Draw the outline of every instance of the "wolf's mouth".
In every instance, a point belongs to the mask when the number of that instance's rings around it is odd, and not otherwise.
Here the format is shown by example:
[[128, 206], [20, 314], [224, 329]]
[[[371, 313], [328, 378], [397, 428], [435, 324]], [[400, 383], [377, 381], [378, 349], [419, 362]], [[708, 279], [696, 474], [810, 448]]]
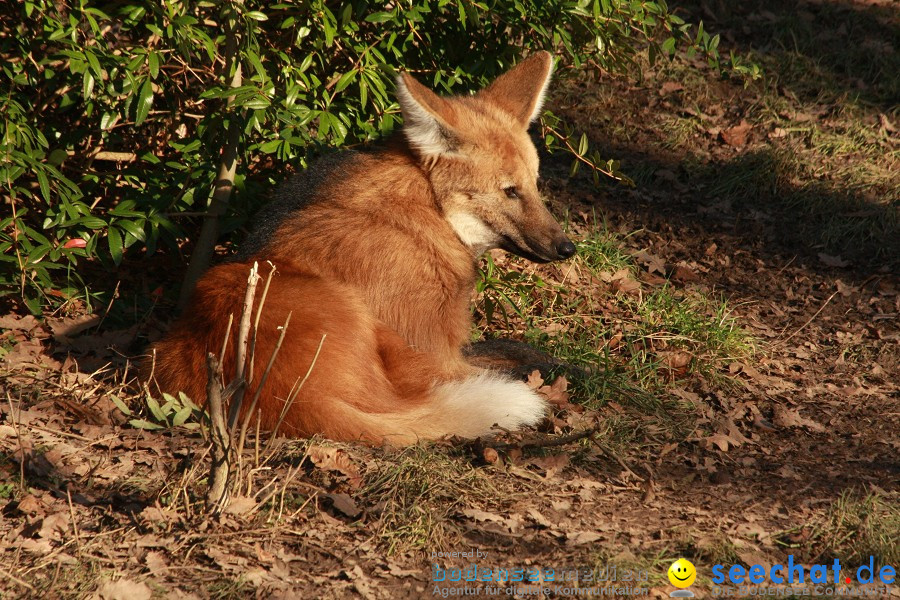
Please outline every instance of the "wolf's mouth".
[[531, 250], [523, 247], [508, 236], [504, 235], [502, 237], [502, 242], [500, 246], [502, 249], [522, 257], [532, 262], [539, 263], [547, 263], [559, 259], [557, 258], [551, 258], [544, 255], [538, 254]]

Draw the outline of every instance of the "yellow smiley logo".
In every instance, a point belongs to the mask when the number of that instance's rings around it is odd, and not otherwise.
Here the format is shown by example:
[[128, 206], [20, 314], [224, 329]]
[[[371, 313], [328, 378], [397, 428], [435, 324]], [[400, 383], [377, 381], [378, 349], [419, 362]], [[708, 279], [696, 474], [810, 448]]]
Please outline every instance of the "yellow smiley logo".
[[692, 585], [696, 578], [696, 570], [693, 564], [684, 558], [680, 558], [671, 565], [668, 570], [668, 577], [671, 584], [678, 588], [686, 588]]

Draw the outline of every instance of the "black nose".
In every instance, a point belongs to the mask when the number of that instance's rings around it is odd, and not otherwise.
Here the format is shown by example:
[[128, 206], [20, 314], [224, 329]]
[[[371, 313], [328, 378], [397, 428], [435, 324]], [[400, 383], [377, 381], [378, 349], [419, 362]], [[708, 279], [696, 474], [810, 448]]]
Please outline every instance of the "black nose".
[[576, 250], [575, 246], [570, 240], [566, 239], [558, 244], [556, 248], [557, 253], [562, 259], [566, 259], [570, 257], [575, 254]]

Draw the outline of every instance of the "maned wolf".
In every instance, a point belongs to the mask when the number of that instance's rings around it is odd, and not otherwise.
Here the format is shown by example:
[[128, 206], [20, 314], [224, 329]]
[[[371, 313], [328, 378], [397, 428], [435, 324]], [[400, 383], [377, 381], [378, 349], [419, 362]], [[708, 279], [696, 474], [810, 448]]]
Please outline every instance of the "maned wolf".
[[[280, 431], [295, 436], [322, 434], [333, 439], [402, 444], [449, 435], [472, 437], [488, 434], [494, 424], [510, 429], [539, 422], [545, 413], [545, 402], [524, 384], [469, 365], [460, 353], [472, 326], [469, 302], [479, 256], [488, 249], [502, 248], [539, 263], [568, 258], [576, 249], [546, 208], [537, 188], [538, 156], [526, 129], [539, 112], [552, 69], [552, 57], [543, 51], [528, 58], [473, 96], [439, 97], [405, 73], [397, 79], [398, 100], [404, 117], [403, 133], [376, 151], [344, 152], [327, 159], [281, 186], [238, 260], [211, 268], [199, 283], [191, 304], [164, 339], [154, 346], [156, 383], [162, 391], [183, 391], [193, 398], [205, 398], [205, 356], [222, 348], [229, 313], [238, 318], [251, 262], [271, 261], [277, 267], [260, 320], [253, 379], [246, 396], [252, 398], [288, 313], [292, 313], [288, 330], [258, 404], [263, 427], [274, 427], [293, 388], [306, 373], [324, 336], [315, 366], [287, 413]], [[234, 372], [234, 343], [230, 341], [223, 367], [225, 373]]]

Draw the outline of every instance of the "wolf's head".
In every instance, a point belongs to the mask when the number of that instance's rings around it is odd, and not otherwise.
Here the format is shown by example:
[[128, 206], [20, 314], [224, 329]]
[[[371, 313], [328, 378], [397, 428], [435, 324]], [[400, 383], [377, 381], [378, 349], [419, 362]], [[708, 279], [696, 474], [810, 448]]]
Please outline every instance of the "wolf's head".
[[444, 215], [462, 240], [477, 255], [491, 248], [502, 248], [536, 262], [545, 262], [568, 258], [574, 254], [575, 247], [549, 212], [538, 190], [538, 154], [526, 130], [539, 113], [553, 65], [550, 53], [540, 52], [530, 56], [496, 80], [487, 88], [472, 96], [440, 97], [404, 72], [397, 80], [398, 98], [405, 119], [404, 131], [406, 138], [429, 176]]

